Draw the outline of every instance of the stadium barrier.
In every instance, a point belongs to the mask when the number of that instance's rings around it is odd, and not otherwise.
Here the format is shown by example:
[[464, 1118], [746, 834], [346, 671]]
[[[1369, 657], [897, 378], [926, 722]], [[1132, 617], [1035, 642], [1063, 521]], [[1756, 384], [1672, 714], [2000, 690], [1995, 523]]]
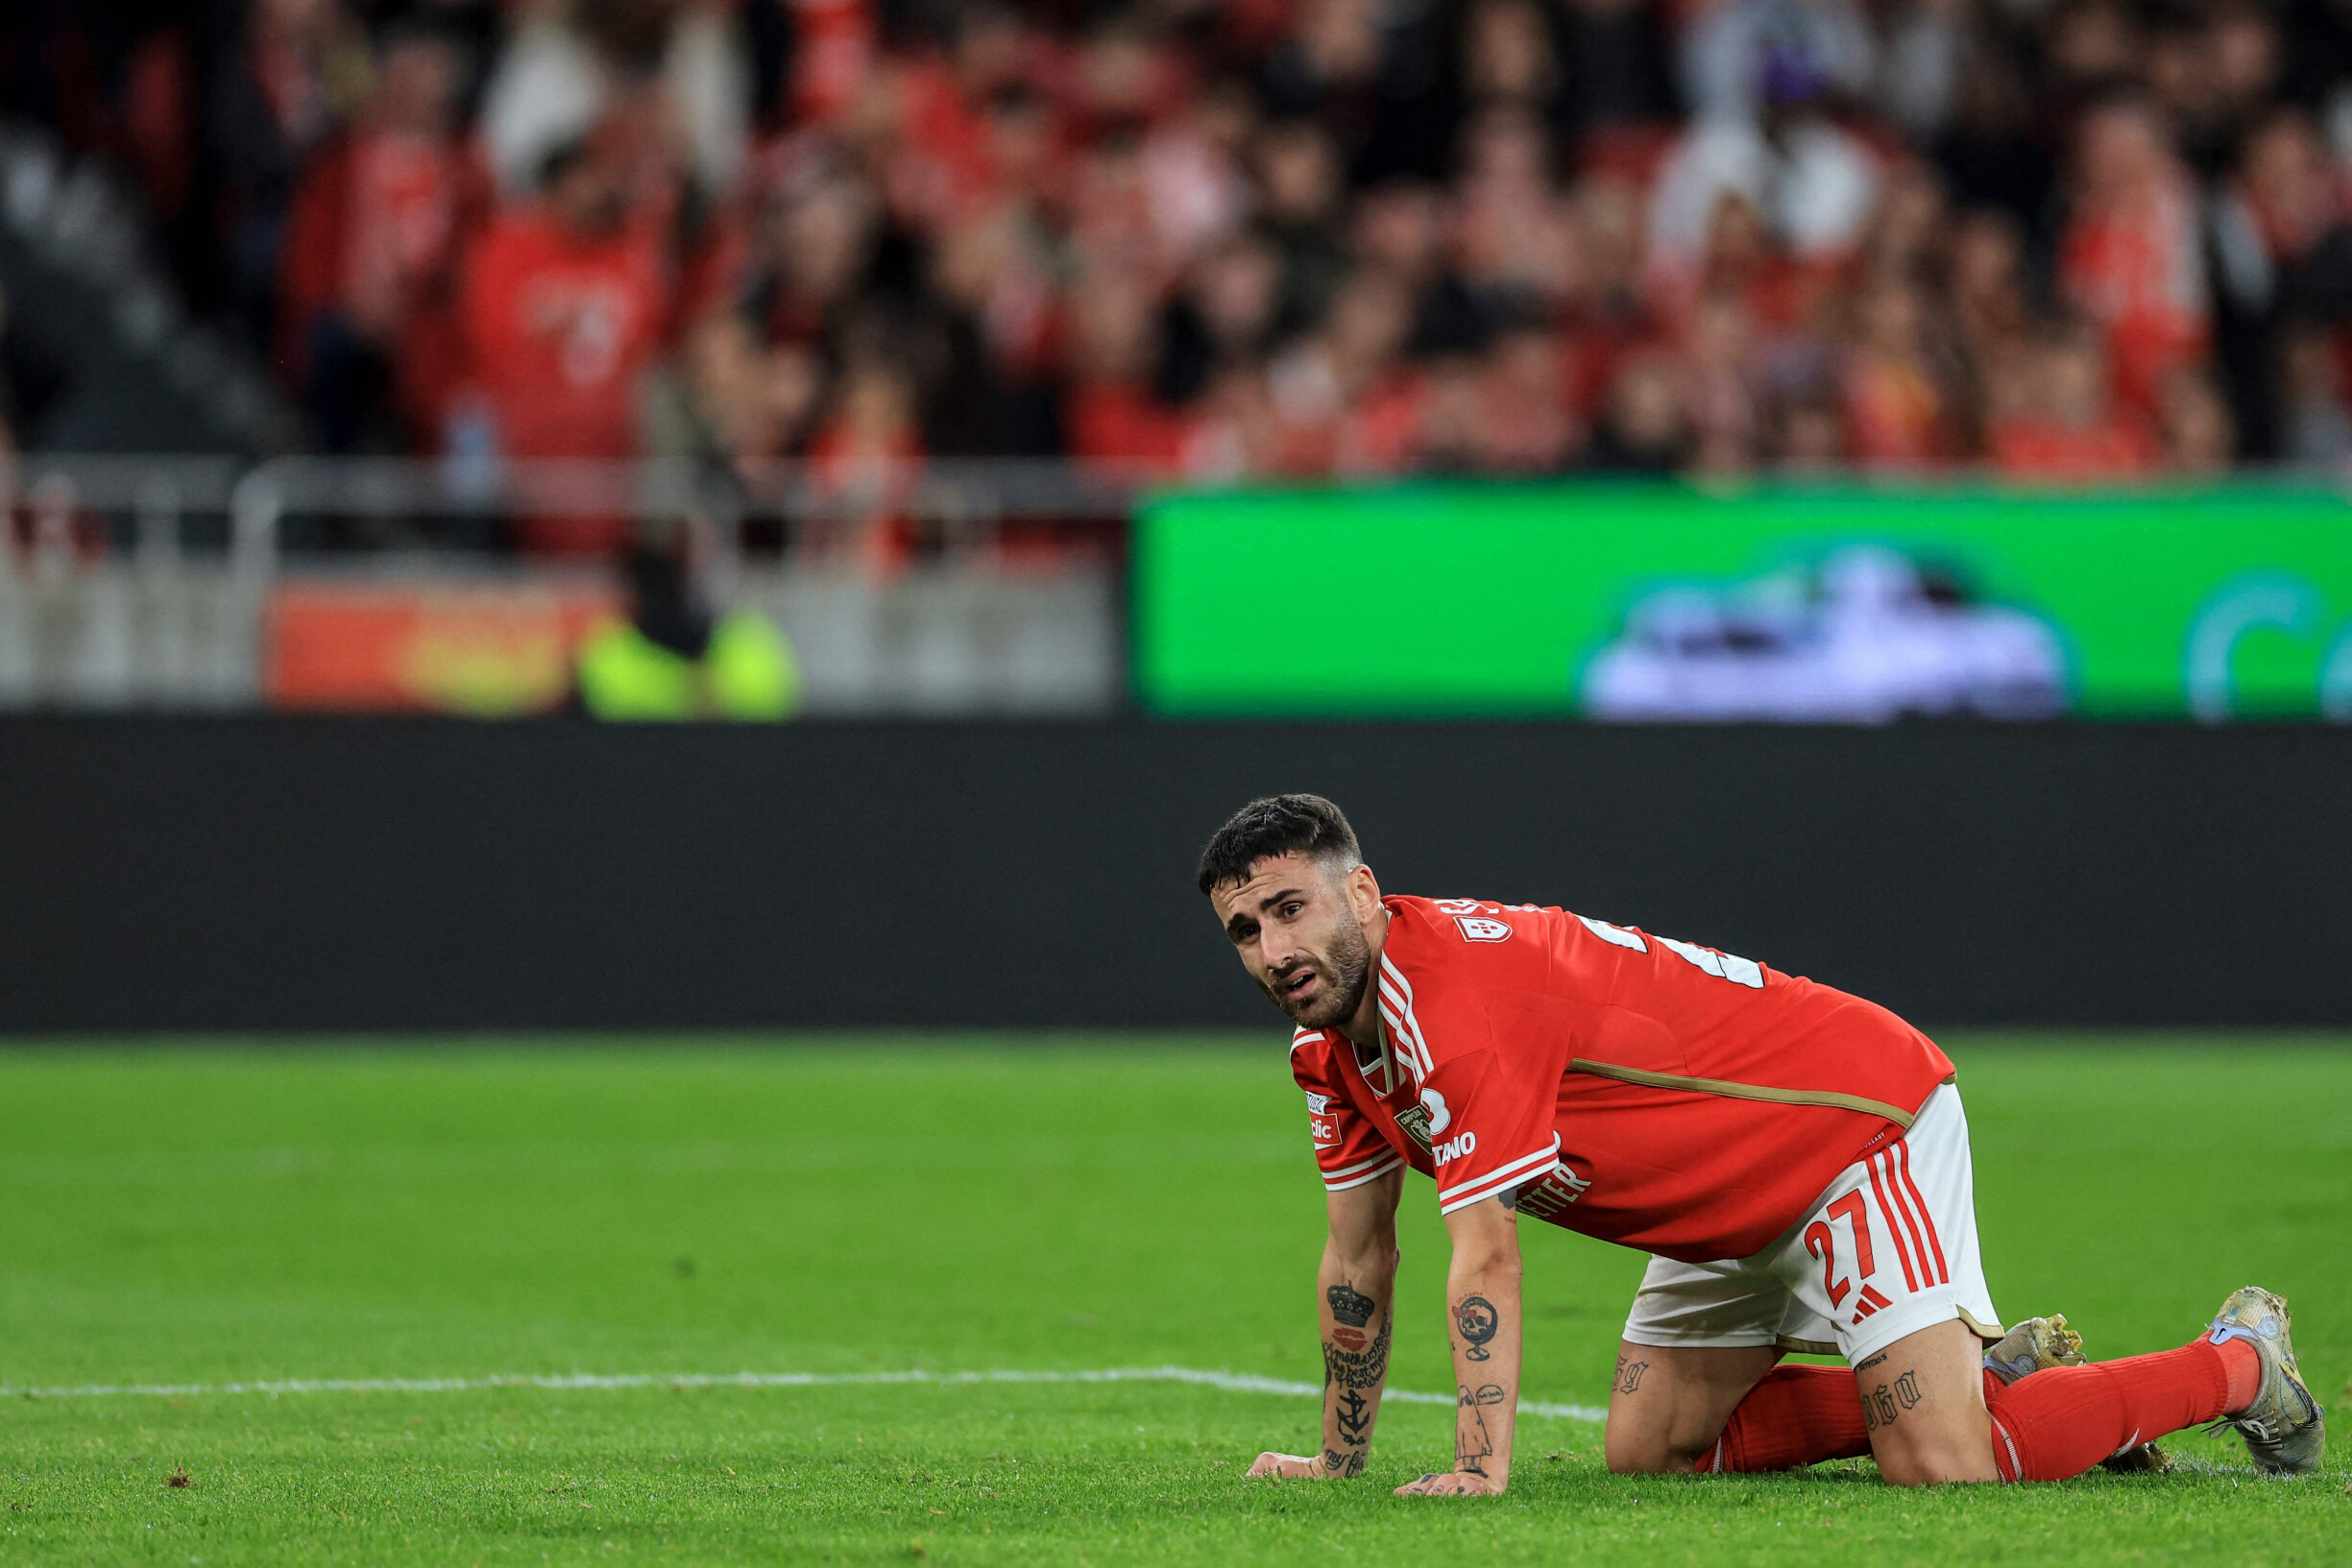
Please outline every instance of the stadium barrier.
[[[1963, 477], [1928, 484], [1851, 477], [1719, 485], [1583, 479], [1505, 485], [1439, 481], [1382, 487], [1171, 493], [1148, 500], [1136, 521], [1135, 666], [1139, 698], [1151, 712], [1187, 715], [1589, 717], [1614, 720], [1878, 721], [1903, 714], [2142, 720], [2352, 719], [2352, 501], [2340, 475], [2274, 472], [2217, 484], [2025, 489]], [[1380, 637], [1346, 640], [1253, 637], [1259, 605], [1231, 588], [1259, 569], [1269, 537], [1308, 562]]]
[[0, 1027], [12, 1031], [615, 1027], [1249, 1025], [1278, 1035], [1279, 1023], [1248, 986], [1190, 885], [1197, 846], [1233, 805], [1271, 788], [1319, 788], [1346, 804], [1392, 889], [1554, 903], [1721, 948], [1870, 995], [1928, 1025], [2343, 1025], [2351, 1023], [2352, 734], [2332, 727], [1898, 726], [1880, 729], [1175, 723], [817, 723], [775, 729], [610, 728], [559, 720], [484, 727], [421, 719], [21, 717], [0, 720], [0, 852], [12, 894], [0, 908]]
[[[0, 511], [16, 538], [0, 542], [0, 709], [409, 709], [491, 716], [542, 710], [562, 701], [578, 637], [620, 598], [613, 573], [590, 565], [507, 560], [477, 547], [497, 519], [528, 514], [673, 519], [694, 530], [714, 598], [768, 615], [795, 645], [807, 712], [860, 714], [1108, 713], [1124, 702], [1120, 560], [1134, 484], [1117, 472], [1023, 461], [936, 462], [872, 476], [874, 486], [845, 488], [805, 464], [783, 462], [720, 470], [683, 462], [448, 463], [383, 459], [281, 458], [248, 466], [228, 459], [39, 454], [0, 463]], [[879, 511], [922, 531], [924, 549], [885, 571], [870, 570], [832, 536]]]

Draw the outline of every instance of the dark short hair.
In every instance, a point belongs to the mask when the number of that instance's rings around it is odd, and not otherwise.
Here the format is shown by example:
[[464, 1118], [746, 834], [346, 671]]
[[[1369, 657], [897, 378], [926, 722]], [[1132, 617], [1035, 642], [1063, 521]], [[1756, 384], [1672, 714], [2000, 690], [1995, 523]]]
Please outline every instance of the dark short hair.
[[1199, 861], [1198, 884], [1204, 896], [1220, 883], [1247, 880], [1251, 867], [1260, 860], [1297, 853], [1313, 858], [1344, 857], [1352, 865], [1362, 858], [1358, 840], [1343, 811], [1333, 802], [1313, 794], [1290, 793], [1254, 799], [1235, 812], [1209, 839]]

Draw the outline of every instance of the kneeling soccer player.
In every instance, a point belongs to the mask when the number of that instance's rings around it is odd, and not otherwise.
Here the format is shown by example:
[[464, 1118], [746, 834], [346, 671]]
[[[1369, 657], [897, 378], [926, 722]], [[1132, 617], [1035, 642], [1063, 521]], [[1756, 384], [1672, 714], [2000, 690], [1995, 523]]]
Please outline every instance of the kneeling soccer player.
[[[1386, 1378], [1395, 1265], [1394, 1217], [1407, 1167], [1433, 1177], [1452, 1248], [1446, 1290], [1459, 1400], [1455, 1465], [1399, 1489], [1413, 1494], [1495, 1494], [1508, 1484], [1523, 1348], [1517, 1218], [1530, 1217], [1653, 1253], [1624, 1331], [1604, 1449], [1614, 1472], [1771, 1470], [1868, 1452], [1894, 1484], [2062, 1479], [2200, 1421], [2228, 1420], [2267, 1469], [2297, 1473], [2317, 1465], [2325, 1445], [2321, 1414], [2295, 1366], [2284, 1300], [2245, 1289], [2185, 1348], [2106, 1363], [2068, 1365], [2038, 1319], [1986, 1354], [2000, 1329], [1980, 1270], [1968, 1129], [1951, 1061], [1926, 1036], [1874, 1003], [1721, 952], [1553, 908], [1383, 895], [1342, 811], [1319, 796], [1284, 795], [1249, 803], [1214, 834], [1198, 878], [1249, 974], [1297, 1025], [1291, 1053], [1327, 1193], [1329, 1232], [1318, 1281], [1326, 1382], [1322, 1453], [1261, 1456], [1250, 1474], [1347, 1477], [1363, 1470]], [[1774, 1364], [1790, 1348], [1842, 1353], [1854, 1370]]]

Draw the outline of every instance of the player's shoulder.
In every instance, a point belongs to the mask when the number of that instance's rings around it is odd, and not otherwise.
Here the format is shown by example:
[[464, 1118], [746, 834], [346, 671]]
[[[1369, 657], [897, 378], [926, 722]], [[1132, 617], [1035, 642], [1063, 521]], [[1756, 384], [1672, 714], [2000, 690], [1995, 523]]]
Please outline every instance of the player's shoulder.
[[1311, 1091], [1327, 1087], [1331, 1079], [1335, 1063], [1336, 1037], [1326, 1030], [1300, 1027], [1295, 1030], [1290, 1050], [1290, 1061], [1295, 1079]]
[[1560, 911], [1468, 898], [1423, 898], [1404, 896], [1385, 900], [1391, 918], [1379, 963], [1380, 1006], [1393, 1034], [1406, 1043], [1425, 1073], [1452, 1052], [1479, 1049], [1491, 1037], [1485, 1022], [1492, 998], [1541, 987], [1550, 977], [1552, 934], [1548, 924]]
[[1532, 946], [1540, 947], [1550, 939], [1555, 923], [1565, 915], [1559, 908], [1469, 898], [1428, 898], [1401, 895], [1383, 899], [1391, 919], [1385, 952], [1409, 970], [1448, 968], [1463, 959], [1515, 957]]

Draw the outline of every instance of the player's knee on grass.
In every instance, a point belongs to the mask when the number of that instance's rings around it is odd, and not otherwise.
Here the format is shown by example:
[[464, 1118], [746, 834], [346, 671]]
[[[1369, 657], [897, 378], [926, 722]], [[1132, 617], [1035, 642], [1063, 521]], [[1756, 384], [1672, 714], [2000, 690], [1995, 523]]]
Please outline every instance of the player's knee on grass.
[[1619, 1475], [1686, 1473], [1694, 1468], [1698, 1456], [1712, 1443], [1712, 1436], [1676, 1442], [1676, 1433], [1634, 1419], [1621, 1421], [1613, 1410], [1605, 1432], [1604, 1450], [1606, 1466], [1611, 1473]]
[[1612, 1430], [1605, 1439], [1606, 1466], [1612, 1475], [1692, 1474], [1700, 1456], [1711, 1446], [1713, 1438], [1679, 1446], [1649, 1433], [1620, 1439]]
[[1955, 1318], [1900, 1339], [1855, 1364], [1855, 1379], [1874, 1455], [1883, 1480], [1893, 1484], [1911, 1485], [1997, 1481], [1989, 1416], [1982, 1398], [1981, 1341], [1966, 1323]]

